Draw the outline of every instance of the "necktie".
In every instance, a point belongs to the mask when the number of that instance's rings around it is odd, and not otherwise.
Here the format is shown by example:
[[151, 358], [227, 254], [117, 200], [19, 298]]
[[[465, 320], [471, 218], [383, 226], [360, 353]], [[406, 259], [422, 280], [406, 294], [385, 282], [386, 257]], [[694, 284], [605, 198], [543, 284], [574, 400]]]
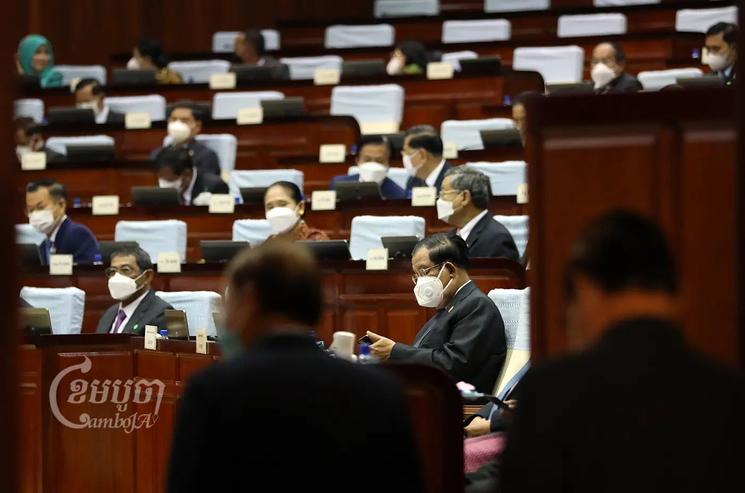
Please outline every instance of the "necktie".
[[119, 309], [112, 333], [118, 333], [120, 332], [120, 328], [123, 322], [126, 317], [126, 313], [121, 309]]

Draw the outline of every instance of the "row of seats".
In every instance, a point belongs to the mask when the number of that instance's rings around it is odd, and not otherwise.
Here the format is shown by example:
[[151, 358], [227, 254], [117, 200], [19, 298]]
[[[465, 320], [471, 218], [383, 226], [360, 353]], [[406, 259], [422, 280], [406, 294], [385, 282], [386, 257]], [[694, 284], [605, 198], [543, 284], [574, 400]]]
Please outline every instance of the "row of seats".
[[[393, 236], [415, 236], [422, 239], [425, 235], [425, 219], [418, 216], [358, 216], [352, 219], [350, 235], [349, 248], [352, 258], [356, 260], [365, 260], [370, 249], [383, 247], [380, 237]], [[178, 252], [183, 262], [186, 258], [187, 238], [187, 223], [180, 220], [165, 220], [161, 221], [118, 221], [115, 230], [115, 241], [136, 241], [155, 260], [160, 253]], [[262, 244], [272, 233], [269, 223], [263, 219], [244, 219], [233, 222], [232, 241], [246, 241], [253, 245]], [[495, 216], [495, 220], [499, 221], [511, 232], [521, 257], [526, 249], [528, 234], [528, 216]], [[40, 245], [46, 238], [27, 224], [18, 224], [16, 228], [16, 243]]]

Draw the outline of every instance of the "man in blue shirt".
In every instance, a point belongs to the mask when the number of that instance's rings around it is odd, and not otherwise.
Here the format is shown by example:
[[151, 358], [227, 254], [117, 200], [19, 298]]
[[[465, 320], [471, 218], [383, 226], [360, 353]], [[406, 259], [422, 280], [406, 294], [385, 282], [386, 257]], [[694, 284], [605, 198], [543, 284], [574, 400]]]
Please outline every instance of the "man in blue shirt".
[[368, 135], [361, 138], [358, 146], [357, 163], [359, 170], [358, 174], [336, 176], [332, 180], [330, 189], [334, 189], [337, 182], [374, 182], [379, 184], [382, 198], [391, 199], [402, 199], [407, 197], [405, 191], [392, 180], [387, 175], [393, 150], [393, 146], [387, 137], [380, 135]]

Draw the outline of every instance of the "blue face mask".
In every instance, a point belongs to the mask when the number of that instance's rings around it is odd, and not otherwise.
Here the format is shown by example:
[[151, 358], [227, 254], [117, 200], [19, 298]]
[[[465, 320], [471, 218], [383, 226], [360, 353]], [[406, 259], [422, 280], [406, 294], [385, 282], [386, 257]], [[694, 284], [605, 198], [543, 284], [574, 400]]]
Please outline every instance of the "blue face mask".
[[224, 359], [228, 360], [236, 358], [245, 352], [245, 348], [239, 336], [232, 331], [224, 328], [219, 332], [218, 343], [221, 349]]

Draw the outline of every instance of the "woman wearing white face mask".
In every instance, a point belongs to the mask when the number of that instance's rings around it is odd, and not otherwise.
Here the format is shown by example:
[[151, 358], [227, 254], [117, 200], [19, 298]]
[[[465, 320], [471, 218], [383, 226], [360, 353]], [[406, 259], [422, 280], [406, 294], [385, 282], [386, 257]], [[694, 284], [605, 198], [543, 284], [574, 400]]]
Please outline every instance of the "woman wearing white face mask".
[[316, 241], [330, 239], [323, 231], [309, 227], [302, 219], [305, 211], [305, 204], [299, 187], [295, 183], [284, 181], [279, 181], [267, 188], [264, 197], [264, 201], [266, 218], [270, 225], [273, 233], [270, 238], [280, 238], [295, 241], [311, 240]]
[[420, 241], [414, 248], [412, 260], [414, 294], [419, 306], [438, 309], [436, 313], [420, 330], [411, 345], [400, 343], [371, 332], [366, 333], [372, 341], [371, 352], [382, 359], [413, 361], [439, 366], [457, 381], [465, 381], [474, 385], [478, 391], [491, 393], [504, 362], [506, 351], [506, 341], [503, 322], [499, 311], [496, 306], [470, 279], [466, 270], [468, 263], [467, 245], [460, 237], [444, 234], [436, 234]]
[[392, 52], [391, 57], [386, 67], [386, 72], [390, 75], [415, 74], [424, 74], [429, 61], [426, 49], [420, 42], [414, 41], [405, 41], [397, 46], [395, 50]]
[[159, 42], [151, 39], [140, 39], [137, 44], [133, 49], [131, 58], [127, 64], [127, 69], [132, 70], [151, 70], [155, 71], [156, 82], [160, 84], [182, 84], [183, 80], [179, 73], [172, 70], [167, 67], [168, 61]]

